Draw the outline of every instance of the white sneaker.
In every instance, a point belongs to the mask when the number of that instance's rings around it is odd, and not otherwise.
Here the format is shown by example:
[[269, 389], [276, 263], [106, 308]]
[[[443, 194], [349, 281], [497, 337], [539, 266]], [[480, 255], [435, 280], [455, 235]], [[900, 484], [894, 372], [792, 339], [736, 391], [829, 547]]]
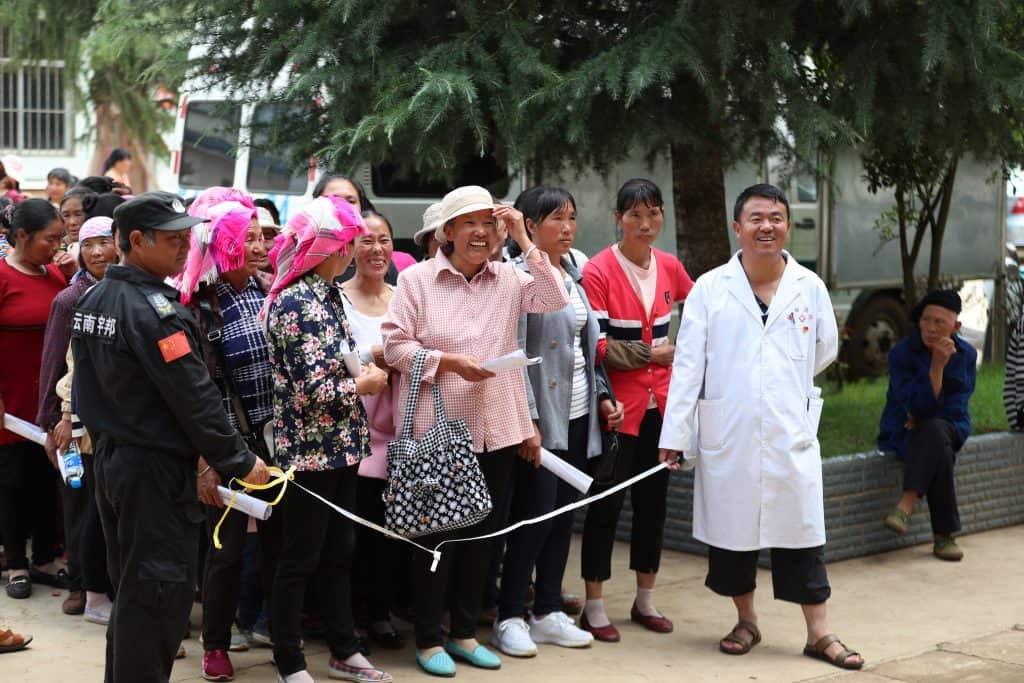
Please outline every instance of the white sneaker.
[[499, 622], [495, 622], [490, 639], [490, 643], [506, 655], [525, 658], [537, 656], [537, 648], [530, 636], [528, 627], [524, 619], [516, 617]]
[[110, 609], [109, 605], [106, 609], [96, 608], [87, 605], [83, 613], [83, 619], [88, 622], [106, 626], [109, 622], [110, 616]]
[[282, 676], [278, 672], [277, 677], [278, 683], [316, 683], [307, 670], [302, 670], [286, 676]]
[[576, 626], [574, 620], [561, 611], [556, 611], [539, 620], [531, 616], [529, 627], [530, 636], [535, 643], [555, 644], [562, 647], [575, 648], [589, 647], [594, 639], [592, 634]]
[[228, 650], [231, 652], [243, 652], [249, 650], [251, 638], [251, 632], [241, 631], [233, 627], [231, 634], [230, 643]]

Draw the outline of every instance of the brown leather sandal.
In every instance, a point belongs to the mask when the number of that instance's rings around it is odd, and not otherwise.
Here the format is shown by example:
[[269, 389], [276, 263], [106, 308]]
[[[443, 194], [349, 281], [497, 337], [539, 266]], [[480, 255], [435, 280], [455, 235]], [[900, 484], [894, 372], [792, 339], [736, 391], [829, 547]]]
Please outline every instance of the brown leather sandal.
[[32, 636], [27, 636], [8, 630], [0, 632], [0, 653], [12, 652], [24, 649], [32, 640]]
[[[728, 635], [722, 638], [719, 644], [720, 651], [726, 654], [735, 655], [741, 655], [746, 654], [755, 646], [761, 642], [761, 634], [756, 624], [745, 620], [739, 620]], [[724, 645], [725, 642], [733, 643], [741, 646], [739, 650], [728, 649]], [[749, 640], [743, 639], [740, 635], [740, 631], [745, 631], [753, 637]]]
[[[858, 670], [863, 667], [864, 660], [860, 653], [849, 649], [833, 633], [824, 636], [813, 645], [806, 645], [803, 652], [805, 656], [821, 660], [843, 669]], [[834, 643], [838, 643], [843, 649], [834, 657], [829, 657], [826, 653], [827, 648]], [[860, 662], [850, 662], [851, 657], [862, 657]]]

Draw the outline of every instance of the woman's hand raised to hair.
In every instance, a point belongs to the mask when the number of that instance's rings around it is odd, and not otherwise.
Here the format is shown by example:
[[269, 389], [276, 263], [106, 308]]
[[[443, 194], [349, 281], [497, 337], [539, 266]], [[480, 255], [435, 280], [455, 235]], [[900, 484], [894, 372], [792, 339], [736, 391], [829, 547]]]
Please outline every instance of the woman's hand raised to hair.
[[523, 215], [520, 211], [509, 205], [497, 205], [493, 211], [494, 217], [504, 226], [508, 233], [519, 246], [525, 254], [530, 248], [534, 246], [527, 231]]

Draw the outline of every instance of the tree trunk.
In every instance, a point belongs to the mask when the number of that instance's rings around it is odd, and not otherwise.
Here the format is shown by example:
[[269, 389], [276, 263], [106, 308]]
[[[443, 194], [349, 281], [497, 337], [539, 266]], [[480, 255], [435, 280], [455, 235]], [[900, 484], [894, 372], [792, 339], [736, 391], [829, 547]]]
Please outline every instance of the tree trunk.
[[725, 211], [725, 192], [723, 163], [720, 150], [714, 146], [704, 146], [697, 148], [682, 144], [672, 144], [671, 149], [671, 158], [677, 245], [677, 254], [691, 277], [695, 279], [703, 273], [728, 261], [731, 253], [728, 235], [728, 217]]
[[118, 147], [125, 149], [131, 153], [133, 162], [130, 174], [132, 192], [140, 194], [148, 190], [151, 178], [150, 161], [147, 151], [134, 139], [119, 110], [107, 101], [95, 104], [96, 125], [96, 145], [88, 175], [101, 175], [103, 171], [102, 165], [111, 151]]
[[909, 315], [917, 301], [916, 290], [916, 282], [914, 274], [914, 269], [916, 258], [916, 252], [910, 245], [908, 238], [908, 223], [906, 215], [906, 204], [904, 192], [898, 189], [894, 195], [897, 206], [898, 231], [900, 246], [901, 269], [903, 280], [904, 297], [906, 309]]
[[958, 161], [957, 157], [953, 155], [943, 179], [940, 190], [942, 194], [937, 215], [934, 220], [931, 238], [928, 283], [928, 291], [938, 289], [941, 272], [941, 256], [944, 233], [948, 218], [951, 199], [957, 168]]

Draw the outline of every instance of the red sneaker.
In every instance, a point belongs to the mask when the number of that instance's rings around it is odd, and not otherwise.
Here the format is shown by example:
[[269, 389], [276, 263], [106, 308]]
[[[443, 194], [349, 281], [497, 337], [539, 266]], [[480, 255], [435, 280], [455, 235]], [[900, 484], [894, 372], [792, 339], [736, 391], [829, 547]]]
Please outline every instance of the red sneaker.
[[647, 629], [657, 633], [671, 633], [674, 628], [673, 622], [664, 616], [653, 616], [643, 615], [638, 609], [635, 602], [631, 609], [631, 620], [636, 623], [640, 624]]
[[210, 681], [232, 681], [234, 677], [234, 671], [227, 650], [221, 649], [204, 651], [202, 665], [202, 675], [205, 680]]
[[596, 627], [589, 624], [585, 612], [580, 619], [580, 628], [592, 634], [597, 641], [606, 642], [619, 642], [621, 638], [619, 631], [614, 625], [610, 624], [606, 626]]

